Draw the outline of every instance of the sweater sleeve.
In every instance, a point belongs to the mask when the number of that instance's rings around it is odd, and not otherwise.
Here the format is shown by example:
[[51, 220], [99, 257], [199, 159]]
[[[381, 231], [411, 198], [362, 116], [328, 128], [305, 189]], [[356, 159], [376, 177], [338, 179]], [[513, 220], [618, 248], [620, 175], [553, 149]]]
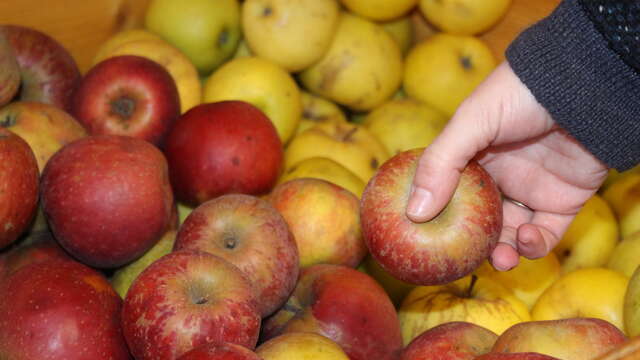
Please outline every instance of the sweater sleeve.
[[[622, 54], [617, 51], [625, 44], [616, 37], [608, 38], [600, 31], [606, 24], [596, 24], [598, 17], [594, 17], [578, 0], [564, 0], [551, 15], [521, 33], [506, 51], [506, 58], [515, 73], [530, 90], [541, 105], [545, 107], [557, 124], [566, 130], [592, 153], [610, 167], [623, 171], [640, 163], [640, 77], [638, 69], [633, 67], [633, 53]], [[614, 46], [612, 38], [619, 42]], [[599, 19], [606, 19], [605, 13]]]

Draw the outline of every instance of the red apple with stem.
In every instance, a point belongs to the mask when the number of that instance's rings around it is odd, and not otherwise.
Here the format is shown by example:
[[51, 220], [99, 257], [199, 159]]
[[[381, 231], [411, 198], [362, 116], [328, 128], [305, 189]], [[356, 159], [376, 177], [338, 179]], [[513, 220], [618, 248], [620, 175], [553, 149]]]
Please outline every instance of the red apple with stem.
[[284, 304], [293, 290], [298, 279], [299, 267], [298, 248], [283, 216], [267, 201], [254, 196], [242, 194], [228, 194], [210, 200], [200, 205], [191, 212], [179, 229], [174, 246], [174, 250], [201, 250], [221, 257], [238, 267], [251, 281], [257, 297], [259, 311], [263, 317], [270, 315]]
[[418, 161], [423, 149], [412, 149], [396, 155], [383, 164], [366, 186], [361, 199], [361, 220], [364, 239], [373, 258], [392, 276], [409, 283], [421, 285], [440, 285], [459, 279], [469, 274], [488, 258], [497, 243], [502, 226], [502, 201], [500, 192], [491, 176], [475, 161], [471, 161], [463, 171], [453, 197], [442, 212], [430, 221], [423, 223], [414, 223], [406, 215], [406, 207]]
[[175, 82], [163, 66], [145, 57], [130, 55], [122, 55], [106, 59], [93, 66], [83, 77], [71, 98], [71, 114], [92, 134], [101, 135], [110, 134], [131, 136], [144, 139], [160, 147], [170, 127], [180, 114], [180, 102]]
[[3, 295], [0, 299], [0, 357], [4, 359], [28, 360], [45, 359], [85, 360], [125, 360], [131, 358], [123, 336], [119, 318], [122, 302], [105, 277], [99, 272], [76, 261], [62, 260], [49, 260], [28, 265], [21, 268], [0, 283], [0, 291]]
[[257, 342], [261, 322], [252, 285], [240, 269], [220, 257], [201, 251], [182, 250], [172, 252], [158, 259], [139, 274], [130, 287], [125, 298], [121, 320], [125, 337], [132, 353], [137, 360], [151, 359], [155, 360], [174, 359], [199, 346], [211, 342], [229, 342], [253, 349]]
[[47, 34], [34, 28], [18, 25], [0, 25], [0, 31], [5, 34], [19, 65], [21, 81], [17, 99], [23, 101], [33, 101], [51, 104], [68, 111], [71, 95], [82, 77], [76, 62], [68, 50], [58, 41]]
[[283, 146], [274, 126], [267, 116], [252, 104], [242, 101], [222, 101], [218, 102], [201, 104], [185, 112], [170, 130], [167, 137], [164, 150], [168, 160], [172, 184], [178, 200], [193, 207], [218, 196], [230, 193], [240, 193], [252, 195], [263, 195], [270, 191], [275, 184], [281, 171], [283, 160]]
[[169, 181], [166, 160], [159, 149], [146, 141], [128, 136], [105, 135], [85, 137], [66, 145], [52, 156], [42, 173], [41, 196], [43, 210], [53, 234], [65, 250], [85, 264], [100, 268], [115, 268], [135, 260], [154, 245], [168, 229], [174, 204], [172, 192]]
[[21, 234], [28, 228], [37, 210], [39, 183], [39, 174], [37, 162], [34, 154], [27, 142], [17, 135], [10, 131], [0, 127], [0, 250], [16, 241]]
[[196, 347], [176, 359], [178, 360], [263, 360], [255, 352], [237, 344], [222, 342], [224, 343], [209, 343]]

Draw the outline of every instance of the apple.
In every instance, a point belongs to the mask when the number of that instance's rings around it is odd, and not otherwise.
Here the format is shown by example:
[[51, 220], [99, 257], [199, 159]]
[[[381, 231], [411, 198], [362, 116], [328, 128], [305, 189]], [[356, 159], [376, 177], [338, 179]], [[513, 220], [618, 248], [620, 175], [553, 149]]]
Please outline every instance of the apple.
[[596, 360], [635, 360], [640, 358], [640, 336], [634, 336], [624, 343], [615, 347], [607, 352], [599, 356]]
[[317, 264], [303, 269], [293, 294], [282, 308], [263, 322], [261, 340], [266, 341], [284, 333], [301, 332], [310, 332], [325, 336], [339, 344], [351, 360], [366, 360], [371, 359], [388, 360], [395, 359], [402, 346], [402, 341], [397, 314], [393, 304], [384, 290], [373, 278], [355, 269], [343, 265]]
[[422, 149], [418, 148], [399, 153], [382, 165], [367, 185], [362, 195], [360, 208], [363, 235], [368, 248], [373, 257], [384, 269], [397, 278], [409, 283], [424, 285], [444, 284], [466, 276], [480, 266], [482, 262], [488, 258], [496, 244], [502, 227], [502, 214], [501, 195], [493, 179], [477, 162], [471, 161], [462, 172], [458, 185], [453, 197], [441, 213], [430, 221], [423, 223], [414, 223], [405, 215], [406, 206], [411, 189], [412, 181]]
[[90, 68], [84, 76], [71, 97], [70, 113], [93, 135], [111, 134], [132, 136], [146, 140], [157, 146], [161, 146], [170, 126], [176, 121], [180, 114], [180, 101], [175, 82], [165, 68], [154, 61], [144, 57], [133, 55], [122, 55], [108, 58]]
[[0, 107], [12, 101], [19, 89], [20, 83], [20, 71], [18, 63], [8, 42], [4, 33], [0, 31]]
[[640, 266], [638, 266], [631, 276], [624, 296], [623, 313], [623, 319], [626, 332], [629, 336], [634, 337], [640, 335]]
[[76, 62], [68, 50], [58, 41], [52, 37], [34, 28], [17, 25], [0, 25], [0, 32], [4, 32], [16, 58], [20, 69], [21, 81], [17, 99], [23, 101], [33, 101], [42, 102], [54, 105], [65, 110], [69, 109], [71, 95], [81, 78], [81, 74]]
[[35, 215], [38, 203], [39, 175], [36, 158], [28, 143], [19, 136], [9, 130], [0, 127], [0, 249], [4, 248], [13, 243], [26, 231]]
[[334, 341], [325, 336], [309, 332], [292, 332], [277, 336], [259, 345], [256, 349], [256, 354], [263, 360], [289, 360], [293, 359], [334, 360], [348, 360], [349, 358], [342, 348]]
[[292, 233], [298, 248], [301, 268], [320, 263], [343, 265], [355, 268], [363, 260], [367, 253], [360, 229], [359, 206], [359, 200], [353, 193], [339, 186], [322, 179], [312, 178], [300, 178], [287, 181], [276, 186], [269, 195], [267, 199], [283, 217]]
[[293, 290], [298, 279], [300, 261], [296, 242], [283, 216], [267, 201], [254, 196], [242, 194], [228, 194], [210, 200], [200, 205], [189, 214], [180, 228], [175, 241], [174, 250], [199, 250], [214, 254], [237, 266], [249, 279], [259, 301], [258, 308], [263, 318], [269, 315], [284, 305]]
[[640, 231], [640, 171], [636, 170], [632, 171], [628, 170], [622, 174], [603, 191], [602, 196], [612, 209], [618, 221], [620, 232], [620, 236], [624, 238], [636, 232]]
[[437, 358], [443, 360], [472, 360], [481, 355], [490, 352], [498, 336], [497, 334], [481, 326], [472, 323], [461, 321], [454, 321], [441, 324], [423, 332], [404, 348], [399, 360], [418, 360], [428, 358]]
[[275, 184], [281, 171], [283, 160], [283, 147], [274, 126], [261, 111], [249, 103], [237, 100], [230, 100], [198, 105], [182, 115], [170, 130], [166, 140], [164, 151], [168, 161], [171, 180], [178, 201], [194, 207], [208, 200], [224, 194], [233, 193], [242, 193], [252, 195], [260, 195], [268, 193]]
[[41, 187], [42, 207], [51, 229], [58, 242], [71, 254], [85, 264], [100, 268], [115, 268], [137, 259], [157, 242], [169, 226], [174, 204], [172, 190], [170, 186], [166, 160], [159, 149], [146, 141], [132, 137], [113, 135], [96, 136], [82, 138], [64, 146], [49, 160], [42, 174]]
[[257, 342], [261, 320], [251, 282], [238, 268], [220, 257], [205, 252], [183, 250], [173, 252], [162, 257], [154, 262], [141, 273], [132, 284], [124, 300], [121, 320], [125, 337], [133, 355], [137, 360], [151, 359], [155, 360], [174, 359], [198, 346], [211, 342], [229, 342], [253, 349]]
[[0, 126], [8, 129], [20, 136], [29, 144], [36, 157], [40, 173], [52, 155], [65, 145], [80, 138], [87, 136], [86, 129], [69, 113], [53, 105], [49, 104], [31, 101], [14, 101], [0, 109]]
[[535, 352], [566, 360], [576, 360], [593, 359], [628, 340], [623, 332], [614, 325], [602, 319], [583, 317], [575, 317], [566, 319], [524, 322], [513, 325], [498, 337], [491, 352], [511, 353], [526, 352]]
[[123, 336], [119, 318], [122, 302], [103, 275], [97, 271], [76, 261], [62, 260], [50, 260], [24, 266], [0, 283], [0, 292], [5, 295], [0, 298], [0, 352], [3, 358], [24, 360], [53, 359], [79, 360], [84, 359], [107, 360], [123, 360], [131, 358]]
[[254, 352], [240, 345], [226, 342], [218, 342], [214, 343], [212, 342], [197, 347], [189, 351], [176, 359], [179, 360], [264, 360]]
[[561, 360], [554, 357], [538, 353], [532, 352], [525, 352], [521, 353], [489, 353], [475, 358], [475, 360]]
[[640, 264], [640, 231], [636, 232], [621, 238], [616, 244], [607, 262], [606, 267], [631, 277], [634, 272]]
[[439, 30], [446, 33], [462, 35], [474, 35], [482, 33], [488, 30], [500, 21], [509, 10], [512, 0], [499, 0], [480, 2], [472, 0], [462, 0], [454, 3], [425, 0], [419, 0], [419, 9], [426, 19]]
[[52, 234], [46, 231], [42, 231], [30, 234], [17, 245], [8, 249], [0, 254], [0, 280], [9, 276], [16, 272], [23, 267], [34, 263], [38, 263], [54, 259], [74, 261], [55, 240]]

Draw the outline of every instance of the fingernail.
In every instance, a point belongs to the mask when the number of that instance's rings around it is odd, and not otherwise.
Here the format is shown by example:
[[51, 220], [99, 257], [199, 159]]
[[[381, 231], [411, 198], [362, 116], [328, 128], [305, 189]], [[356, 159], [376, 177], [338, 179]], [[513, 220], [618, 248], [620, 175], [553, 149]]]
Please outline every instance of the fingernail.
[[432, 193], [422, 188], [412, 188], [409, 202], [407, 208], [407, 214], [413, 217], [419, 217], [423, 215], [432, 200]]

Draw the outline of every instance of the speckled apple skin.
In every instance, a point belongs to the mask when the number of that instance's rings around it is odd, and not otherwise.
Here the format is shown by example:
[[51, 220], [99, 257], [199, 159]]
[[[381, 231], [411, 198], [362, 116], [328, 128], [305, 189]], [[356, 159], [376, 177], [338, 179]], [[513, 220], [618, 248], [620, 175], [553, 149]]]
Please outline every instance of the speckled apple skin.
[[208, 343], [198, 347], [180, 356], [177, 360], [262, 360], [262, 358], [253, 351], [246, 348], [240, 345], [229, 343]]

